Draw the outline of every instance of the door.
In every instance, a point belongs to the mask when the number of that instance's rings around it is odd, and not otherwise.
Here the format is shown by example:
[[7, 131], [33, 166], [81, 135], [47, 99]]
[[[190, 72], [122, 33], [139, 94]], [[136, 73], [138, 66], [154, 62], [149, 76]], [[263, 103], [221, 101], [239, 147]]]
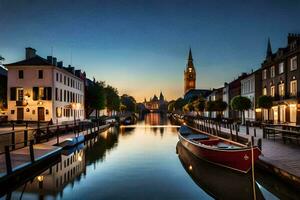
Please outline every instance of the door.
[[295, 123], [296, 123], [297, 112], [297, 108], [296, 104], [291, 104], [290, 107], [290, 122]]
[[273, 113], [273, 118], [274, 122], [278, 122], [278, 107], [272, 107]]
[[19, 121], [23, 121], [24, 119], [24, 108], [17, 108], [17, 120]]
[[284, 122], [283, 123], [286, 121], [285, 118], [286, 113], [285, 110], [285, 106], [283, 105], [281, 106], [280, 107], [280, 122]]
[[38, 107], [38, 121], [44, 121], [45, 120], [44, 107]]

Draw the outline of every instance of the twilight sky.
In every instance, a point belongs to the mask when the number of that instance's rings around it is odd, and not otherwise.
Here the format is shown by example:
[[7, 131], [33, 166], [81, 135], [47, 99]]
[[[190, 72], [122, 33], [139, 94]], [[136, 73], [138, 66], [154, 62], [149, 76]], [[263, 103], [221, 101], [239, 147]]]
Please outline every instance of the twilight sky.
[[259, 67], [265, 55], [267, 38], [270, 37], [273, 50], [285, 46], [288, 32], [300, 33], [300, 1], [293, 0], [283, 1], [272, 0], [268, 1], [263, 0], [250, 2], [242, 1], [211, 1], [165, 0], [153, 1], [149, 0], [133, 1], [109, 0], [105, 1], [77, 0], [73, 1], [59, 0], [0, 0], [0, 55], [6, 58], [5, 63], [14, 62], [24, 58], [25, 47], [30, 46], [37, 49], [39, 55], [45, 57], [51, 54], [51, 48], [56, 57], [67, 65], [71, 63], [71, 56], [73, 65], [86, 71], [89, 78], [94, 77], [118, 88], [120, 94], [127, 93], [133, 96], [140, 101], [162, 91], [169, 101], [183, 95], [183, 71], [186, 65], [189, 47], [191, 46], [197, 73], [197, 88], [210, 88], [222, 86], [224, 82], [232, 80], [244, 71], [248, 72]]

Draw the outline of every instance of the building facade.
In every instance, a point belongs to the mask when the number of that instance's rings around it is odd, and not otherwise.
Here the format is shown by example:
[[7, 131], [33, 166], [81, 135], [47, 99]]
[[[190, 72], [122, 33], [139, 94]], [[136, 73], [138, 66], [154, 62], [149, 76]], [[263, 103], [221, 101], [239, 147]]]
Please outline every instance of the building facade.
[[188, 61], [186, 68], [184, 72], [184, 94], [186, 94], [189, 90], [197, 88], [196, 87], [196, 71], [193, 62], [192, 53], [190, 48], [189, 52]]
[[7, 106], [7, 70], [0, 62], [0, 111], [2, 110], [6, 110]]
[[262, 94], [266, 95], [274, 97], [273, 106], [270, 110], [263, 109], [263, 116], [264, 120], [270, 120], [276, 123], [281, 123], [300, 124], [300, 107], [299, 103], [300, 93], [300, 87], [299, 83], [300, 77], [300, 71], [299, 67], [300, 57], [300, 34], [289, 34], [287, 44], [284, 48], [279, 48], [276, 53], [272, 53], [271, 44], [269, 40], [267, 49], [266, 58], [261, 66], [262, 74]]
[[63, 67], [63, 62], [57, 62], [55, 57], [49, 56], [45, 59], [37, 55], [36, 54], [36, 50], [31, 48], [26, 48], [26, 59], [21, 61], [5, 65], [8, 70], [8, 83], [7, 87], [8, 95], [8, 120], [31, 121], [53, 121], [54, 123], [58, 123], [75, 120], [84, 120], [84, 79], [75, 75], [74, 67]]
[[253, 121], [260, 120], [261, 118], [261, 110], [257, 108], [258, 99], [261, 95], [261, 71], [259, 68], [257, 71], [253, 72], [246, 77], [242, 79], [241, 80], [241, 96], [248, 97], [246, 98], [250, 99], [252, 106], [250, 110], [245, 111], [245, 120], [248, 121]]

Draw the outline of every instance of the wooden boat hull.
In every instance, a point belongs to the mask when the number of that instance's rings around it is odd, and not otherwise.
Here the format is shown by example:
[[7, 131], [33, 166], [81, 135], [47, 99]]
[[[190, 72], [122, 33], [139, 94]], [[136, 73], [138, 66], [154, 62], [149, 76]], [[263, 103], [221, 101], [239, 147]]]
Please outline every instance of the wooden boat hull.
[[[189, 140], [184, 137], [179, 133], [179, 139], [183, 146], [186, 148], [196, 156], [199, 158], [203, 159], [212, 163], [238, 171], [246, 173], [251, 169], [252, 164], [251, 160], [252, 156], [251, 149], [252, 148], [248, 147], [237, 149], [229, 149], [231, 150], [225, 149], [211, 148], [205, 145], [198, 144], [193, 142]], [[258, 161], [258, 156], [260, 155], [260, 151], [257, 147], [253, 147], [253, 151], [254, 163], [257, 159]]]

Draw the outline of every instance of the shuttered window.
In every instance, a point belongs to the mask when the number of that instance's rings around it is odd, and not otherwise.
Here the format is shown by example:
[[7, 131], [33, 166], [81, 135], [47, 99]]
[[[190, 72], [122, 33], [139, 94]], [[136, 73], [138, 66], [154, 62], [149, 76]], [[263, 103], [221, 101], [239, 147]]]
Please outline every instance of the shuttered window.
[[11, 89], [10, 87], [10, 100], [14, 101], [15, 99], [16, 101], [16, 87], [12, 87]]

